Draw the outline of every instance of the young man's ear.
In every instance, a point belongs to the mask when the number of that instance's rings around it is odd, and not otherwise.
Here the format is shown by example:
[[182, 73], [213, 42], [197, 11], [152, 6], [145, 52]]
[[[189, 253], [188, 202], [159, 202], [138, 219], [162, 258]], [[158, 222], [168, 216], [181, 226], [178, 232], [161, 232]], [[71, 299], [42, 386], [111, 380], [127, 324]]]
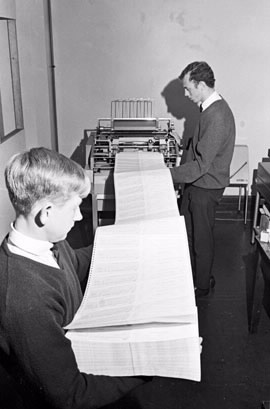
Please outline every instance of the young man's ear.
[[207, 87], [205, 81], [199, 81], [199, 83], [198, 83], [201, 87], [201, 89], [205, 89]]
[[35, 221], [38, 227], [42, 227], [45, 226], [52, 210], [52, 204], [50, 203], [46, 203], [38, 210], [35, 217]]

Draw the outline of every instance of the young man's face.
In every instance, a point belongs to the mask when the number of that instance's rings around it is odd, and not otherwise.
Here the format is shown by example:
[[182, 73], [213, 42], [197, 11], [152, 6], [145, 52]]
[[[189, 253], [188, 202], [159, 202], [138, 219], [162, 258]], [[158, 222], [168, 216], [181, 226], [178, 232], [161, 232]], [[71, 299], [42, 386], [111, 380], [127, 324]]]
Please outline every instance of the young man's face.
[[82, 199], [78, 195], [74, 195], [69, 199], [62, 205], [52, 204], [50, 208], [48, 208], [48, 213], [49, 215], [46, 223], [46, 227], [47, 237], [50, 242], [57, 242], [65, 239], [68, 233], [72, 228], [76, 221], [82, 220], [82, 215], [80, 210], [80, 206]]
[[185, 96], [186, 96], [192, 101], [197, 104], [201, 103], [202, 101], [202, 93], [201, 84], [193, 81], [190, 81], [189, 77], [190, 75], [188, 72], [183, 78], [183, 85], [185, 92]]

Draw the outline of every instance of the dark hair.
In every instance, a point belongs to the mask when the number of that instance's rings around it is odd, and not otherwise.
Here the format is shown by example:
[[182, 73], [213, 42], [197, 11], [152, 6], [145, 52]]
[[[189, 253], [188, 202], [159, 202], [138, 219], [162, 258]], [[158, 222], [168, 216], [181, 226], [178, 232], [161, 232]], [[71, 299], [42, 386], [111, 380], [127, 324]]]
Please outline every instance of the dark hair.
[[203, 62], [193, 62], [188, 65], [182, 72], [179, 77], [180, 80], [182, 80], [186, 74], [190, 73], [189, 80], [198, 83], [203, 80], [209, 88], [214, 88], [215, 82], [214, 74], [211, 68], [206, 62], [202, 61]]

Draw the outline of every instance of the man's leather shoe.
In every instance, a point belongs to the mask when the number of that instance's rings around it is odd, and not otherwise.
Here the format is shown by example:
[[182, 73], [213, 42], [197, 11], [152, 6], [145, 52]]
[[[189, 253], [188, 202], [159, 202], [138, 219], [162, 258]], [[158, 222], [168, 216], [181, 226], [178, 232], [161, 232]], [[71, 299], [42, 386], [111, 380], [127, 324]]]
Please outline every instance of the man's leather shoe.
[[195, 298], [198, 298], [203, 297], [208, 295], [210, 291], [210, 289], [204, 289], [196, 288], [195, 291]]
[[210, 289], [214, 289], [216, 282], [215, 283], [215, 278], [216, 277], [212, 276], [210, 278], [210, 284], [209, 282]]
[[214, 276], [211, 276], [209, 282], [209, 287], [208, 289], [204, 289], [196, 288], [195, 291], [195, 297], [198, 298], [206, 296], [209, 294], [210, 290], [213, 290], [216, 284]]

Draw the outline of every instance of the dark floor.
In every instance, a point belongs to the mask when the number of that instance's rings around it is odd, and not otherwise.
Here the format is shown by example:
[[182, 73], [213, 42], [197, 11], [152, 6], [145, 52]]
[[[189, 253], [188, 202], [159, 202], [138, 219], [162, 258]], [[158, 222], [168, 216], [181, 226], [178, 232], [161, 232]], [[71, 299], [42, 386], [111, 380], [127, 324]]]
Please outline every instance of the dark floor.
[[[168, 378], [155, 378], [150, 382], [139, 388], [128, 397], [117, 403], [106, 407], [106, 409], [242, 409], [260, 409], [262, 400], [270, 400], [270, 320], [263, 310], [257, 333], [250, 335], [248, 328], [250, 311], [251, 289], [255, 268], [255, 246], [250, 244], [251, 221], [244, 225], [242, 215], [234, 211], [223, 211], [221, 207], [217, 215], [215, 231], [216, 243], [216, 254], [214, 266], [214, 274], [216, 278], [216, 287], [214, 293], [207, 297], [198, 301], [198, 307], [200, 334], [203, 338], [203, 347], [201, 359], [202, 365], [202, 379], [200, 383]], [[0, 372], [0, 408], [17, 409], [15, 403], [1, 405], [1, 396], [6, 396], [7, 402], [11, 402], [12, 393], [7, 386], [6, 376]], [[70, 238], [72, 244], [80, 242], [78, 238], [84, 229], [77, 229]]]

